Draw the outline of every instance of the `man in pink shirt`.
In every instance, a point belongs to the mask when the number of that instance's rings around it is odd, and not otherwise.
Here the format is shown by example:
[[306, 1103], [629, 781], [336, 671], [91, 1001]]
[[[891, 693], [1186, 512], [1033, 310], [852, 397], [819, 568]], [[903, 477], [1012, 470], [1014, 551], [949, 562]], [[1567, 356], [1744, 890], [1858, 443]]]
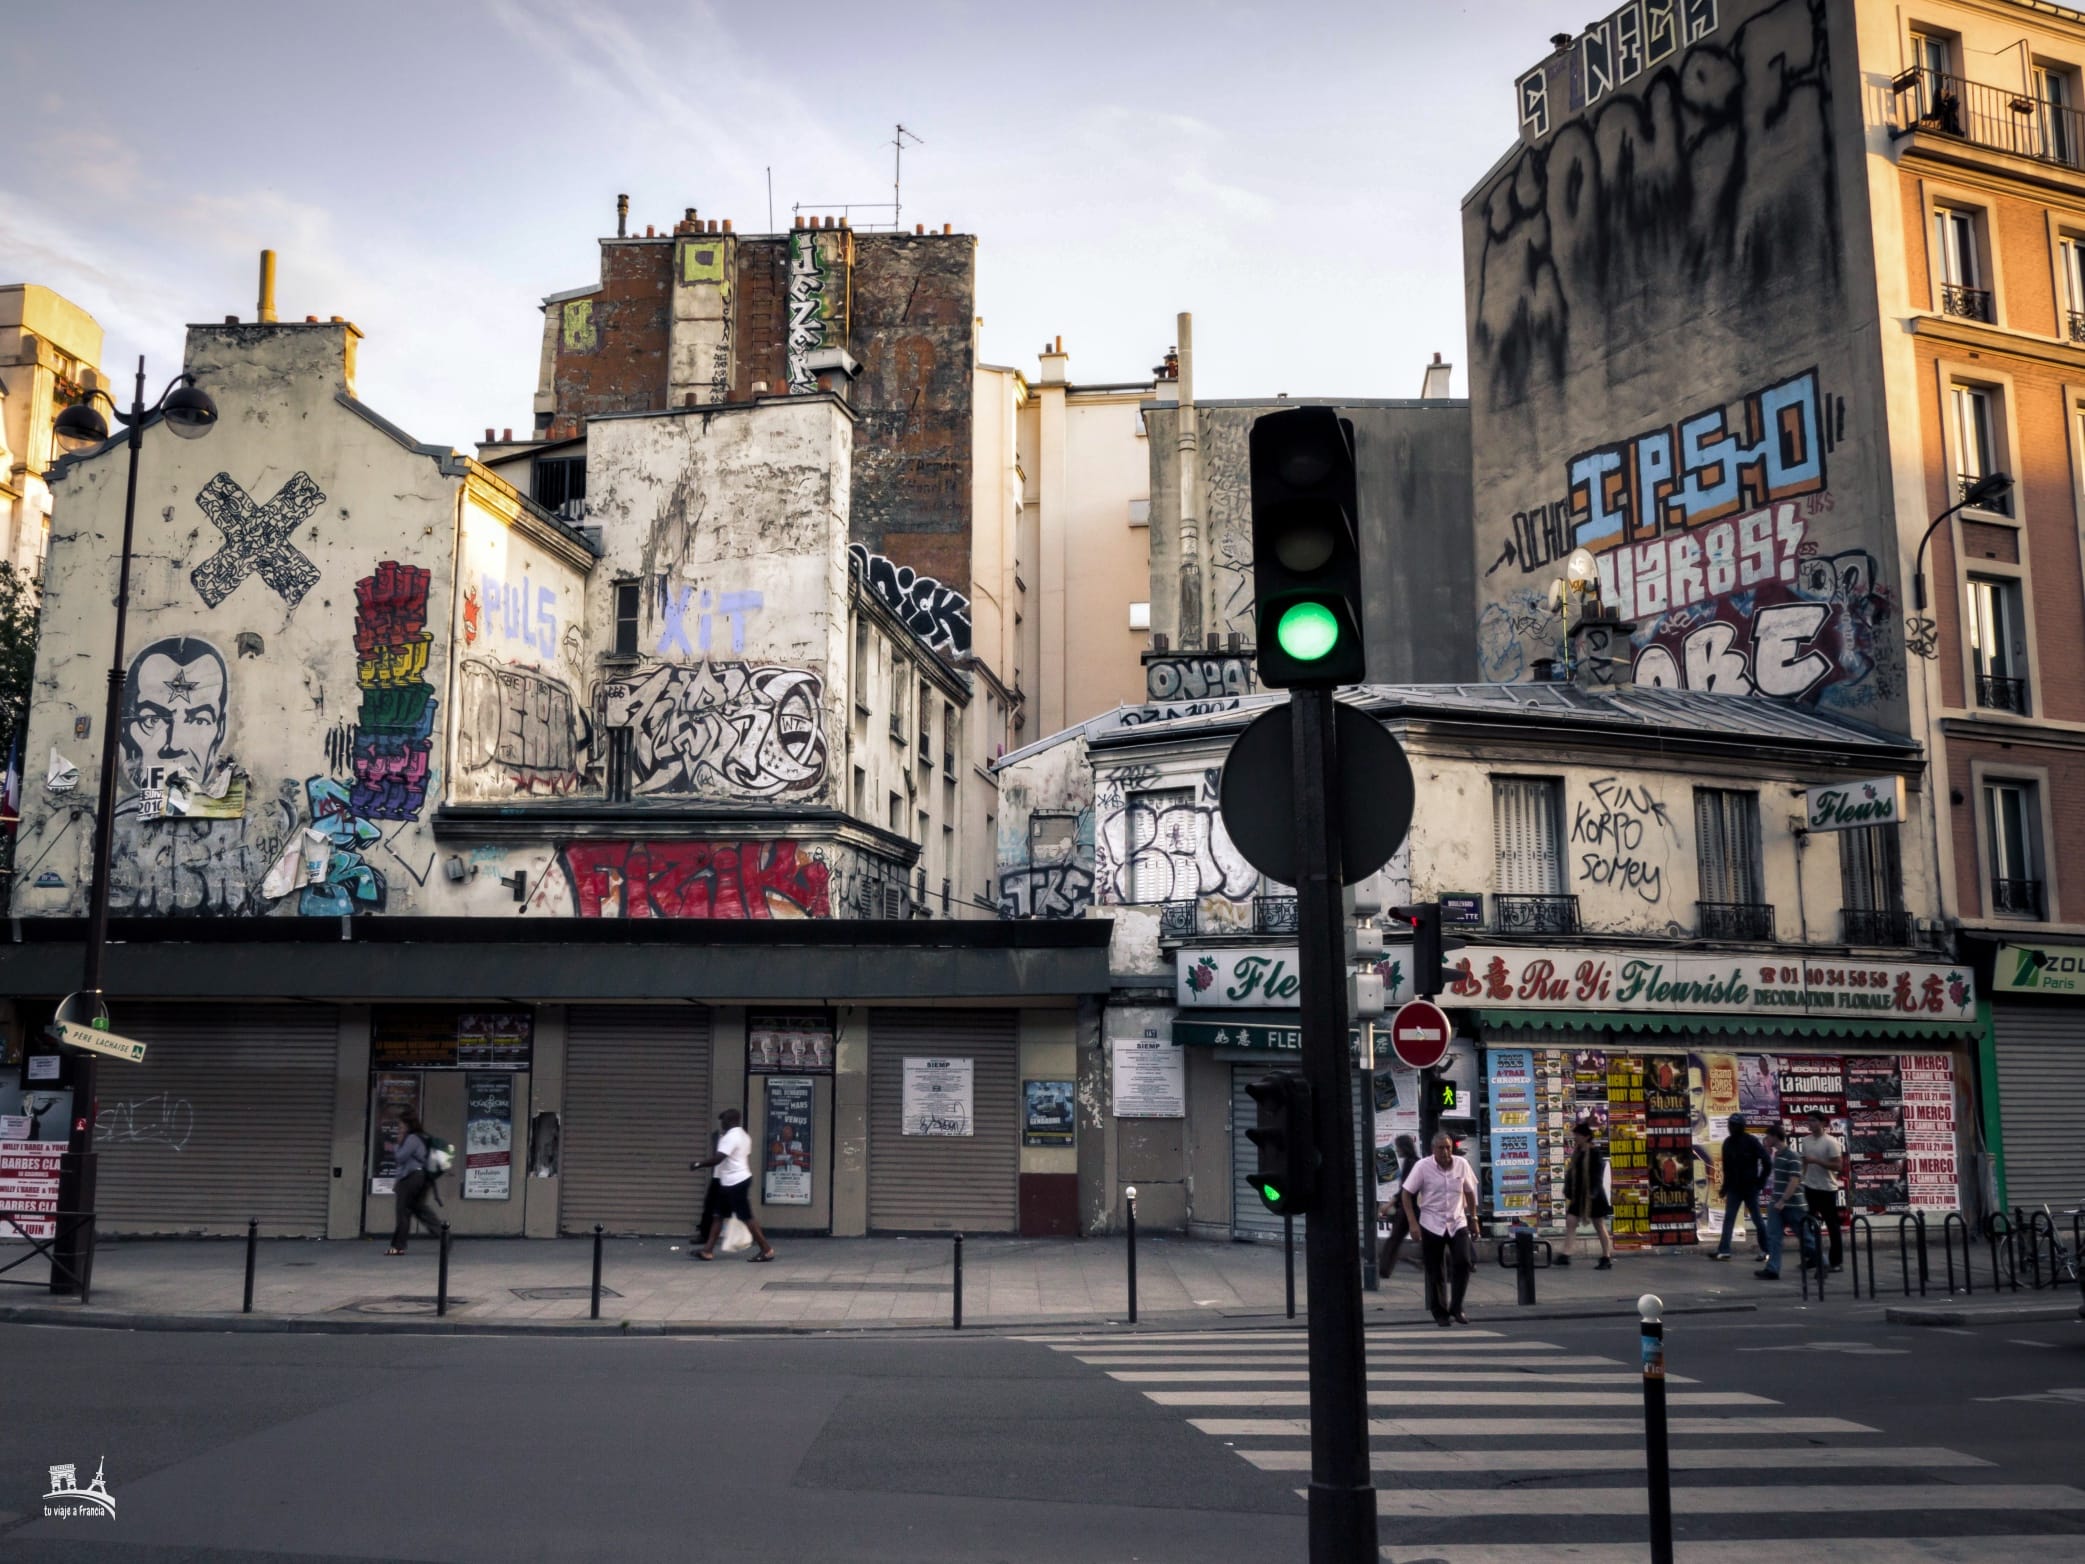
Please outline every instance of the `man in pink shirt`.
[[1427, 1302], [1437, 1324], [1445, 1329], [1453, 1323], [1470, 1323], [1462, 1308], [1473, 1263], [1472, 1239], [1478, 1220], [1476, 1176], [1467, 1161], [1456, 1153], [1452, 1137], [1442, 1132], [1433, 1138], [1430, 1157], [1418, 1162], [1404, 1180], [1401, 1195], [1409, 1227], [1420, 1234], [1425, 1265]]

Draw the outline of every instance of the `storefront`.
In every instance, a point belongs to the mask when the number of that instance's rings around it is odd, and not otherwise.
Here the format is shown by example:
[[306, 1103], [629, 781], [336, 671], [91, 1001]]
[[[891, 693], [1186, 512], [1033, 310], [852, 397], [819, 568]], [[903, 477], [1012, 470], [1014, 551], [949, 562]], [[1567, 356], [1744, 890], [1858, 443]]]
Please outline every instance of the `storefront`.
[[876, 1010], [869, 1013], [869, 1149], [868, 1224], [872, 1231], [1010, 1233], [1018, 1230], [1023, 1115], [1017, 1013], [1010, 1010]]
[[1575, 1124], [1591, 1122], [1610, 1159], [1615, 1238], [1623, 1247], [1692, 1244], [1721, 1232], [1720, 1155], [1730, 1113], [1796, 1130], [1810, 1111], [1823, 1112], [1850, 1158], [1849, 1211], [1869, 1214], [1975, 1208], [1973, 1043], [1978, 1032], [1973, 981], [1965, 967], [1896, 962], [1791, 961], [1774, 954], [1672, 955], [1488, 948], [1464, 952], [1466, 978], [1442, 1002], [1472, 1004], [1484, 1047], [1486, 1181], [1493, 1213], [1555, 1230], [1564, 1218], [1562, 1182]]
[[2085, 1203], [2085, 1142], [2078, 1127], [2085, 1122], [2085, 946], [2015, 942], [1997, 946], [1991, 981], [1991, 1019], [1997, 1074], [2006, 1200], [2009, 1205], [2037, 1211], [2045, 1203], [2057, 1212]]
[[420, 1115], [427, 1132], [458, 1149], [455, 1170], [440, 1182], [441, 1214], [458, 1235], [520, 1235], [524, 1230], [523, 1140], [528, 1128], [535, 1057], [536, 1015], [528, 1009], [427, 1005], [372, 1007], [369, 1022], [370, 1062], [366, 1127], [364, 1232], [390, 1232], [395, 1215], [396, 1149], [402, 1136], [401, 1114], [408, 1109]]
[[574, 1005], [565, 1014], [563, 1117], [536, 1134], [538, 1157], [554, 1157], [560, 1180], [559, 1227], [565, 1233], [586, 1234], [598, 1223], [611, 1233], [687, 1236], [697, 1229], [707, 1177], [688, 1168], [711, 1150], [712, 1011], [701, 1005]]

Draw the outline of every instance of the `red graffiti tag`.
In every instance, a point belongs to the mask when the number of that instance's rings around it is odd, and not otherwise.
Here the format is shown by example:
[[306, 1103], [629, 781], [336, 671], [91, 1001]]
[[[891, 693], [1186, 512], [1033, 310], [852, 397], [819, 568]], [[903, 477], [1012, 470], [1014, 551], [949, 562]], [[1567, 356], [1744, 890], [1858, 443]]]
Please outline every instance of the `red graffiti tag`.
[[795, 841], [765, 842], [572, 842], [559, 852], [581, 917], [728, 919], [831, 916], [828, 865], [800, 854]]

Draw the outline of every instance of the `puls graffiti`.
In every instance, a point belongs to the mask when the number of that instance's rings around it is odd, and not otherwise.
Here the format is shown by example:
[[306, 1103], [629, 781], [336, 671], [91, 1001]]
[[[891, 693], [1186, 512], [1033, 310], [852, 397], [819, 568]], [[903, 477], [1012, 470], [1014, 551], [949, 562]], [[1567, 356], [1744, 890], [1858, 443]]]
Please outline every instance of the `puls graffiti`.
[[971, 604], [967, 597], [937, 580], [871, 552], [862, 544], [851, 544], [849, 554], [869, 590], [904, 622], [907, 628], [930, 647], [966, 655], [972, 648]]
[[712, 919], [825, 918], [832, 916], [829, 868], [821, 859], [804, 854], [796, 842], [787, 839], [770, 841], [716, 842], [573, 842], [559, 848], [559, 860], [571, 886], [577, 915], [587, 918], [611, 917]]
[[1096, 875], [1104, 901], [1119, 903], [1155, 903], [1215, 896], [1241, 902], [1255, 893], [1260, 876], [1230, 841], [1214, 805], [1189, 802], [1161, 803], [1134, 798], [1103, 816], [1097, 849]]
[[486, 635], [517, 644], [553, 660], [558, 654], [557, 591], [551, 586], [536, 586], [525, 572], [519, 583], [507, 582], [491, 572], [483, 572], [473, 602], [466, 597], [466, 641], [475, 643], [474, 625]]
[[1579, 857], [1578, 877], [1591, 885], [1631, 891], [1645, 904], [1656, 904], [1663, 899], [1662, 866], [1646, 855], [1653, 829], [1663, 830], [1668, 840], [1675, 836], [1666, 805], [1645, 787], [1610, 776], [1596, 779], [1588, 786], [1593, 800], [1576, 804], [1570, 840]]
[[560, 794], [574, 791], [581, 783], [578, 759], [582, 736], [580, 714], [568, 687], [560, 680], [539, 670], [506, 665], [481, 659], [465, 659], [459, 669], [458, 768], [467, 775], [518, 794]]
[[633, 791], [640, 794], [702, 794], [762, 798], [822, 789], [829, 769], [821, 677], [811, 669], [711, 662], [691, 665], [660, 665], [602, 687], [602, 725], [632, 728]]
[[424, 806], [430, 775], [431, 734], [437, 703], [427, 676], [433, 634], [425, 629], [428, 570], [385, 560], [356, 586], [355, 642], [361, 703], [350, 749], [353, 777], [352, 813], [370, 820], [416, 820]]
[[1241, 656], [1180, 655], [1149, 658], [1145, 664], [1147, 699], [1152, 702], [1202, 701], [1253, 694], [1256, 684], [1251, 660]]
[[1093, 901], [1094, 876], [1090, 868], [1069, 862], [1005, 870], [999, 875], [999, 913], [1002, 918], [1062, 919], [1079, 917]]

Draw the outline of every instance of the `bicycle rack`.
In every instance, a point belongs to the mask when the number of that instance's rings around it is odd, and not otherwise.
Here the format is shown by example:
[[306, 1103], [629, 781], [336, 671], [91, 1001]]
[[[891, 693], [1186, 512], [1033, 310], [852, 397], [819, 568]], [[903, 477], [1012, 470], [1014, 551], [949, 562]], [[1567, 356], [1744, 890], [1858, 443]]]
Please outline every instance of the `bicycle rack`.
[[2006, 1246], [2007, 1267], [2005, 1273], [2001, 1273], [1999, 1265], [2000, 1238], [2011, 1236], [2015, 1231], [2013, 1223], [2001, 1212], [1994, 1212], [1986, 1219], [1985, 1228], [1990, 1251], [1994, 1291], [2003, 1290], [2006, 1280], [2010, 1279], [2012, 1292], [2019, 1292], [2019, 1278], [2011, 1243]]
[[[1918, 1231], [1921, 1247], [1919, 1289], [1921, 1297], [1926, 1295], [1926, 1268], [1923, 1255], [1924, 1236], [1922, 1223], [1911, 1213], [1905, 1213], [1898, 1216], [1897, 1231], [1904, 1297], [1911, 1297], [1911, 1278], [1910, 1255], [1906, 1243], [1908, 1233]], [[1873, 1281], [1871, 1273], [1871, 1297]]]
[[1864, 1235], [1868, 1266], [1868, 1296], [1871, 1301], [1877, 1297], [1873, 1250], [1873, 1225], [1865, 1215], [1856, 1214], [1850, 1220], [1847, 1241], [1848, 1247], [1854, 1251], [1852, 1273], [1852, 1296], [1856, 1301], [1862, 1296], [1860, 1278], [1860, 1249]]
[[1965, 1294], [1973, 1294], [1973, 1273], [1971, 1265], [1970, 1236], [1967, 1221], [1958, 1210], [1946, 1213], [1943, 1224], [1943, 1243], [1947, 1266], [1948, 1290], [1951, 1296], [1955, 1291], [1955, 1280], [1952, 1238], [1954, 1228], [1959, 1226], [1962, 1232]]
[[2028, 1226], [2029, 1246], [2035, 1286], [2037, 1290], [2041, 1287], [2040, 1274], [2041, 1241], [2046, 1235], [2049, 1263], [2049, 1287], [2054, 1288], [2060, 1285], [2060, 1248], [2053, 1217], [2049, 1212], [2030, 1213]]

